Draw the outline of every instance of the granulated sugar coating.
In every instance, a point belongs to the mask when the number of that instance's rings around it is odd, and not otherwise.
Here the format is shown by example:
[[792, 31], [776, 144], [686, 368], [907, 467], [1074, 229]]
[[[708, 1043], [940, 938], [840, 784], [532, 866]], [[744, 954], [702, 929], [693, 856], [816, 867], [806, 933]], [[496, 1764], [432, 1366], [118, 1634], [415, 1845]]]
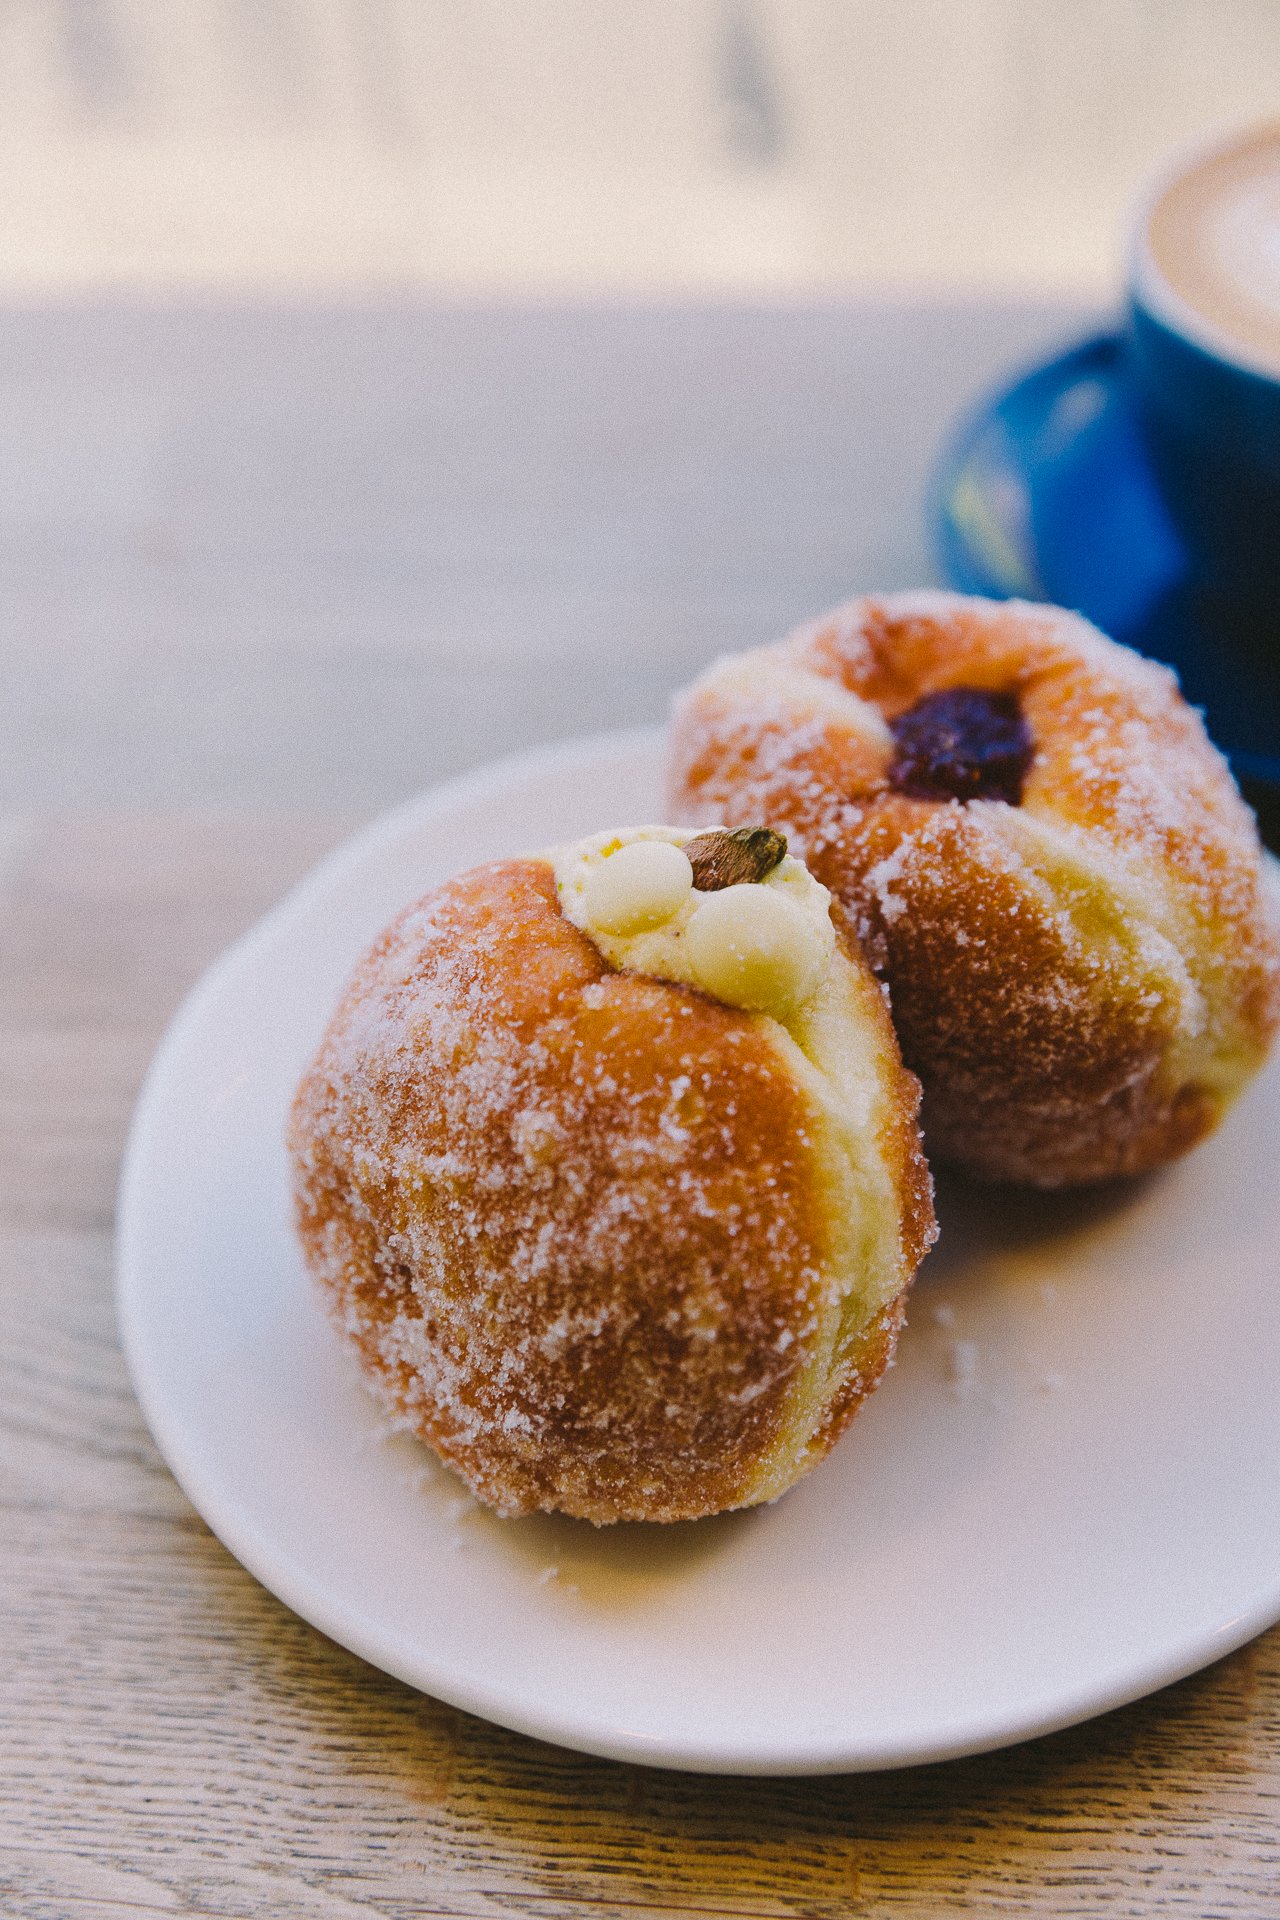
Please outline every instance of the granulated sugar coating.
[[[1170, 674], [1057, 608], [923, 592], [852, 601], [772, 647], [717, 662], [678, 702], [669, 769], [669, 810], [681, 823], [770, 821], [844, 905], [869, 958], [887, 984], [904, 1058], [922, 1080], [927, 1149], [988, 1177], [1055, 1186], [1138, 1172], [1178, 1155], [1207, 1133], [1264, 1058], [1280, 1016], [1280, 933], [1264, 883], [1257, 832], [1225, 766]], [[1017, 805], [998, 798], [926, 797], [894, 790], [895, 722], [912, 708], [955, 689], [1014, 702], [1031, 744]]]
[[615, 969], [559, 908], [551, 862], [526, 858], [485, 866], [444, 885], [405, 912], [362, 960], [297, 1096], [290, 1128], [298, 1220], [306, 1255], [397, 1421], [431, 1443], [485, 1501], [507, 1514], [554, 1508], [594, 1520], [687, 1518], [774, 1497], [828, 1449], [890, 1360], [906, 1287], [935, 1229], [915, 1122], [919, 1088], [902, 1066], [877, 982], [840, 952], [824, 990], [789, 1023], [724, 1006], [692, 987]]

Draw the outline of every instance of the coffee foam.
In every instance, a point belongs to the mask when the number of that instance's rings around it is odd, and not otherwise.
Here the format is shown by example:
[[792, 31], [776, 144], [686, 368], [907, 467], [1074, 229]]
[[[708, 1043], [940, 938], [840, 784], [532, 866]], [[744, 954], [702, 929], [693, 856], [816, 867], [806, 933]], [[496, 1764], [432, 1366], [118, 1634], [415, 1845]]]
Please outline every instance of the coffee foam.
[[1185, 310], [1186, 331], [1208, 335], [1216, 351], [1280, 379], [1280, 128], [1280, 123], [1252, 132], [1200, 158], [1160, 190], [1144, 225], [1142, 287], [1150, 293], [1152, 274]]

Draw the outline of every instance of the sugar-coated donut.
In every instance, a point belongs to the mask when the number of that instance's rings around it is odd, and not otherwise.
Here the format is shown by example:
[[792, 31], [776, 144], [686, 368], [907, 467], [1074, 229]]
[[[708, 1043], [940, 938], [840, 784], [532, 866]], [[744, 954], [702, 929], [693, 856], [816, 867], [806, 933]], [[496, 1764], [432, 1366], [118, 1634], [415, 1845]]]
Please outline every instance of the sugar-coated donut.
[[1280, 1016], [1280, 940], [1253, 819], [1172, 674], [1055, 607], [922, 592], [858, 599], [803, 627], [780, 644], [719, 661], [678, 700], [669, 763], [669, 809], [676, 820], [775, 821], [841, 902], [889, 993], [904, 1057], [923, 1082], [926, 1149], [985, 1177], [1057, 1186], [1135, 1173], [1175, 1157], [1206, 1134], [1264, 1058]]
[[506, 1515], [551, 1508], [594, 1521], [686, 1519], [773, 1499], [830, 1449], [890, 1361], [908, 1284], [934, 1233], [931, 1188], [917, 1133], [918, 1084], [903, 1067], [879, 982], [833, 926], [828, 896], [774, 834], [698, 835], [648, 827], [480, 867], [437, 888], [395, 920], [360, 963], [296, 1096], [289, 1131], [297, 1220], [306, 1257], [397, 1423], [429, 1442], [483, 1500]]

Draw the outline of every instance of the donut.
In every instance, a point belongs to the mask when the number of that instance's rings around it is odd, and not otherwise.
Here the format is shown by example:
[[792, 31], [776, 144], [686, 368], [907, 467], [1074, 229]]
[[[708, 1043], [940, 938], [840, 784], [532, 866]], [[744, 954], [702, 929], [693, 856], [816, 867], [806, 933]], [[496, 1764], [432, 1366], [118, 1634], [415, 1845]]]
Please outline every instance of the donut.
[[923, 1082], [923, 1133], [929, 1154], [988, 1179], [1058, 1187], [1141, 1173], [1181, 1154], [1208, 1133], [1264, 1059], [1280, 1015], [1280, 944], [1275, 903], [1252, 817], [1172, 672], [1111, 641], [1078, 616], [1046, 605], [917, 592], [854, 599], [779, 643], [717, 662], [677, 700], [668, 767], [669, 813], [683, 822], [773, 820], [839, 901], [889, 996], [904, 1059]]
[[360, 961], [295, 1098], [288, 1131], [297, 1224], [305, 1257], [393, 1421], [426, 1441], [482, 1501], [506, 1516], [551, 1509], [593, 1521], [679, 1521], [774, 1499], [829, 1450], [891, 1361], [909, 1282], [936, 1229], [917, 1125], [919, 1086], [903, 1067], [880, 985], [833, 921], [828, 894], [769, 830], [692, 834], [655, 827], [598, 835], [549, 854], [496, 861], [447, 881], [401, 914]]

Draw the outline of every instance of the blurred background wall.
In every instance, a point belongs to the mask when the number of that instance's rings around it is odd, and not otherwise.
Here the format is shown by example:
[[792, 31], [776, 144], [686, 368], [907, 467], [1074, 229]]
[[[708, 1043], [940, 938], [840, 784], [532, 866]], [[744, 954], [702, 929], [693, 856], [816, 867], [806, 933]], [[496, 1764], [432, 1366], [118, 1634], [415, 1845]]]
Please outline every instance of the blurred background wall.
[[1280, 0], [0, 0], [0, 299], [104, 288], [340, 291], [397, 288], [527, 298], [596, 295], [780, 297], [935, 287], [1104, 296], [1118, 281], [1122, 224], [1134, 191], [1169, 147], [1227, 124], [1274, 115], [1280, 102]]

